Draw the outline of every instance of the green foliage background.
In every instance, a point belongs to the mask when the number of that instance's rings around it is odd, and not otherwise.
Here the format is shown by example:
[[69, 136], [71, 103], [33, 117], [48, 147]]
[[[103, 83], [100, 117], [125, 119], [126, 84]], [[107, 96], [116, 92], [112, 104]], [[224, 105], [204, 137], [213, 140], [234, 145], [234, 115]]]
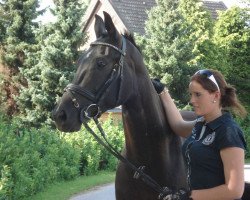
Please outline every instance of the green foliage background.
[[169, 87], [174, 98], [179, 100], [180, 104], [187, 104], [189, 97], [187, 93], [183, 92], [183, 88], [186, 88], [188, 84], [190, 75], [198, 68], [194, 65], [190, 65], [188, 62], [195, 58], [191, 51], [194, 47], [194, 43], [188, 39], [188, 35], [191, 34], [191, 28], [188, 23], [186, 23], [179, 9], [179, 0], [157, 0], [158, 6], [152, 8], [148, 13], [149, 17], [148, 21], [146, 23], [146, 35], [138, 38], [138, 43], [140, 44], [144, 57], [145, 62], [151, 76], [159, 78]]
[[57, 18], [56, 22], [52, 24], [47, 24], [36, 30], [37, 46], [39, 48], [34, 51], [27, 51], [27, 59], [25, 60], [24, 65], [21, 69], [21, 75], [27, 82], [27, 86], [21, 87], [20, 94], [16, 97], [19, 108], [19, 118], [25, 123], [32, 126], [39, 126], [42, 124], [53, 125], [52, 121], [50, 117], [50, 113], [53, 108], [58, 97], [62, 95], [63, 89], [69, 82], [72, 78], [75, 68], [75, 64], [79, 56], [78, 47], [83, 44], [85, 35], [82, 33], [80, 21], [85, 11], [86, 7], [87, 6], [80, 1], [70, 0], [59, 0], [55, 2], [56, 7], [52, 11]]
[[198, 0], [158, 0], [158, 5], [148, 12], [149, 18], [146, 24], [146, 32], [145, 36], [137, 36], [137, 42], [142, 50], [145, 61], [151, 77], [157, 77], [167, 85], [174, 99], [178, 100], [178, 105], [181, 108], [187, 104], [189, 100], [188, 90], [189, 78], [196, 70], [206, 68], [219, 70], [225, 76], [228, 83], [236, 87], [240, 99], [248, 109], [250, 104], [249, 94], [250, 90], [250, 79], [249, 75], [250, 65], [250, 27], [249, 23], [250, 19], [249, 9], [245, 8], [233, 7], [220, 14], [217, 20], [213, 20], [207, 10], [202, 6], [202, 2]]
[[250, 23], [250, 9], [243, 9], [236, 7], [234, 7], [222, 13], [221, 13], [219, 18], [215, 25], [214, 30], [214, 34], [213, 38], [214, 43], [218, 46], [219, 50], [224, 53], [224, 59], [227, 65], [223, 67], [217, 66], [217, 69], [221, 71], [226, 77], [229, 83], [235, 86], [240, 97], [240, 99], [249, 110], [250, 112], [250, 94], [249, 96], [250, 88]]
[[43, 190], [48, 184], [56, 180], [68, 180], [74, 178], [79, 174], [78, 170], [79, 162], [79, 154], [78, 150], [72, 148], [72, 146], [64, 140], [61, 139], [59, 134], [54, 131], [52, 131], [48, 128], [37, 129], [33, 128], [29, 129], [20, 129], [18, 123], [9, 123], [2, 118], [0, 128], [0, 139], [1, 143], [0, 148], [0, 194], [0, 199], [23, 199], [34, 194], [39, 191]]
[[1, 23], [0, 28], [1, 34], [0, 38], [0, 42], [2, 49], [5, 53], [1, 55], [3, 60], [8, 66], [12, 68], [13, 72], [16, 73], [23, 64], [23, 61], [25, 57], [25, 50], [30, 50], [35, 43], [35, 35], [33, 29], [38, 27], [38, 23], [33, 21], [37, 16], [43, 13], [43, 10], [37, 12], [38, 6], [39, 8], [38, 0], [26, 0], [22, 1], [14, 0], [2, 0], [0, 4], [1, 5], [0, 12]]
[[[24, 199], [42, 190], [55, 181], [72, 179], [80, 175], [87, 175], [94, 174], [101, 170], [115, 170], [118, 161], [93, 139], [91, 135], [83, 128], [80, 132], [72, 134], [58, 132], [54, 129], [50, 114], [63, 89], [72, 79], [79, 53], [78, 47], [85, 42], [85, 36], [81, 31], [81, 20], [87, 5], [84, 0], [54, 0], [56, 7], [51, 11], [57, 16], [58, 22], [44, 25], [33, 20], [45, 10], [38, 11], [39, 0], [1, 0], [0, 5], [0, 67], [8, 70], [8, 74], [0, 74], [0, 112], [7, 114], [9, 118], [0, 117], [0, 199]], [[217, 69], [224, 74], [228, 82], [236, 87], [240, 99], [250, 112], [250, 27], [249, 23], [250, 19], [249, 9], [232, 8], [220, 14], [218, 20], [212, 20], [208, 13], [203, 7], [199, 0], [157, 0], [158, 5], [148, 12], [149, 19], [146, 23], [146, 35], [136, 37], [138, 43], [141, 47], [145, 61], [151, 76], [160, 78], [169, 88], [172, 95], [177, 101], [179, 108], [186, 106], [189, 98], [187, 90], [190, 76], [197, 70], [203, 68]], [[115, 123], [110, 119], [103, 123], [103, 127], [111, 144], [119, 151], [123, 148], [124, 141], [122, 125]], [[250, 114], [244, 119], [237, 119], [244, 132], [249, 148], [250, 146]], [[250, 158], [250, 152], [247, 148], [246, 158]], [[95, 126], [91, 124], [95, 131], [98, 132]]]
[[[108, 152], [99, 144], [92, 137], [84, 128], [79, 133], [61, 133], [46, 127], [39, 129], [32, 128], [26, 129], [20, 129], [18, 121], [10, 123], [1, 116], [0, 123], [0, 200], [15, 199], [22, 200], [35, 194], [40, 191], [44, 190], [48, 185], [56, 181], [70, 180], [80, 175], [91, 175], [95, 174], [100, 170], [106, 170], [115, 171], [117, 164], [117, 159]], [[111, 144], [119, 151], [122, 149], [124, 141], [122, 126], [113, 122], [114, 121], [110, 118], [103, 123], [103, 127]], [[97, 132], [96, 128], [92, 123], [93, 128]]]

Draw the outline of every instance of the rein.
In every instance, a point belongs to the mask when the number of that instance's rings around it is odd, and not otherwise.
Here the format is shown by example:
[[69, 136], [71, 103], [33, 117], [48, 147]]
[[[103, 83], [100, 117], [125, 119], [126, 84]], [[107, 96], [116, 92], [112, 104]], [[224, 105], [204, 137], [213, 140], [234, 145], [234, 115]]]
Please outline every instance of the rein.
[[[105, 135], [105, 133], [100, 124], [97, 118], [101, 115], [101, 110], [98, 104], [101, 98], [105, 96], [106, 91], [114, 80], [118, 77], [121, 77], [123, 71], [124, 63], [124, 58], [126, 54], [126, 40], [124, 36], [122, 36], [122, 50], [113, 45], [107, 43], [99, 42], [95, 42], [91, 43], [91, 46], [99, 45], [111, 47], [117, 51], [121, 54], [121, 56], [118, 64], [115, 64], [113, 69], [108, 79], [104, 84], [99, 90], [96, 95], [89, 91], [79, 86], [74, 84], [70, 84], [65, 88], [65, 92], [68, 91], [72, 101], [76, 109], [80, 110], [80, 120], [83, 124], [88, 132], [96, 139], [98, 143], [105, 147], [111, 154], [124, 163], [129, 167], [135, 172], [133, 178], [140, 179], [146, 184], [159, 193], [158, 199], [161, 199], [167, 195], [172, 194], [172, 190], [167, 187], [162, 187], [153, 179], [144, 172], [145, 166], [140, 166], [138, 168], [127, 159], [118, 152], [108, 141]], [[84, 97], [93, 102], [94, 103], [85, 108], [80, 108], [80, 105], [77, 100], [74, 94], [78, 94]], [[104, 140], [104, 141], [92, 130], [84, 119], [84, 118], [93, 119]]]
[[104, 141], [93, 131], [85, 121], [83, 123], [88, 132], [96, 139], [96, 141], [104, 147], [114, 156], [119, 160], [126, 164], [129, 167], [135, 172], [133, 178], [137, 179], [141, 179], [145, 184], [149, 186], [157, 192], [159, 193], [158, 199], [161, 199], [167, 195], [172, 194], [172, 190], [167, 187], [162, 187], [153, 179], [145, 173], [144, 172], [145, 166], [142, 166], [138, 167], [138, 168], [127, 159], [118, 152], [108, 141], [106, 137], [106, 135], [97, 118], [98, 117], [94, 117], [92, 118], [96, 125], [104, 140]]

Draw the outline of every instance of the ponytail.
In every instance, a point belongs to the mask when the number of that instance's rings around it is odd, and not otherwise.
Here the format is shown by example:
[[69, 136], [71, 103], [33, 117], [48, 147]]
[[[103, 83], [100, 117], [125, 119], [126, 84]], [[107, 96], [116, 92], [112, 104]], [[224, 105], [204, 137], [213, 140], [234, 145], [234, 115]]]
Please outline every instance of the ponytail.
[[236, 115], [240, 117], [244, 117], [248, 114], [247, 113], [245, 109], [241, 104], [237, 97], [236, 93], [236, 89], [233, 87], [229, 85], [227, 85], [223, 88], [224, 90], [224, 94], [222, 89], [221, 98], [221, 105], [223, 109], [228, 110], [226, 109], [232, 110], [232, 112]]

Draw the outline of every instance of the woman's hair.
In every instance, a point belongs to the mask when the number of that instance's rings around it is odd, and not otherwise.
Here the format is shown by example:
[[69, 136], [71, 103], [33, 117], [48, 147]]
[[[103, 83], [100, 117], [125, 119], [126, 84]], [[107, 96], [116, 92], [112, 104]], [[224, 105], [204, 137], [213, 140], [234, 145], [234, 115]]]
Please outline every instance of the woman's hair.
[[[244, 117], [247, 113], [245, 109], [241, 104], [237, 97], [236, 93], [236, 89], [232, 86], [228, 84], [223, 76], [219, 71], [210, 69], [208, 70], [201, 70], [196, 73], [191, 77], [191, 81], [195, 81], [199, 83], [204, 89], [212, 93], [218, 90], [216, 83], [218, 85], [221, 96], [220, 104], [224, 110], [226, 110], [230, 108], [232, 109], [233, 113], [241, 117]], [[213, 76], [215, 80], [211, 80], [211, 76]]]

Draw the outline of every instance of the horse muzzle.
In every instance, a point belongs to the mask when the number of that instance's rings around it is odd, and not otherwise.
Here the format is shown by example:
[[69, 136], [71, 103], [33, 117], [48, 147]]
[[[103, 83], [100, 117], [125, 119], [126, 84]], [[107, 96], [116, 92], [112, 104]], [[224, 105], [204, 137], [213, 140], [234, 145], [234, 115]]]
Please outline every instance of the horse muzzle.
[[72, 132], [79, 131], [81, 127], [81, 123], [79, 119], [78, 118], [78, 112], [67, 112], [67, 109], [64, 109], [57, 106], [52, 112], [51, 115], [51, 117], [55, 124], [58, 130], [65, 132]]

